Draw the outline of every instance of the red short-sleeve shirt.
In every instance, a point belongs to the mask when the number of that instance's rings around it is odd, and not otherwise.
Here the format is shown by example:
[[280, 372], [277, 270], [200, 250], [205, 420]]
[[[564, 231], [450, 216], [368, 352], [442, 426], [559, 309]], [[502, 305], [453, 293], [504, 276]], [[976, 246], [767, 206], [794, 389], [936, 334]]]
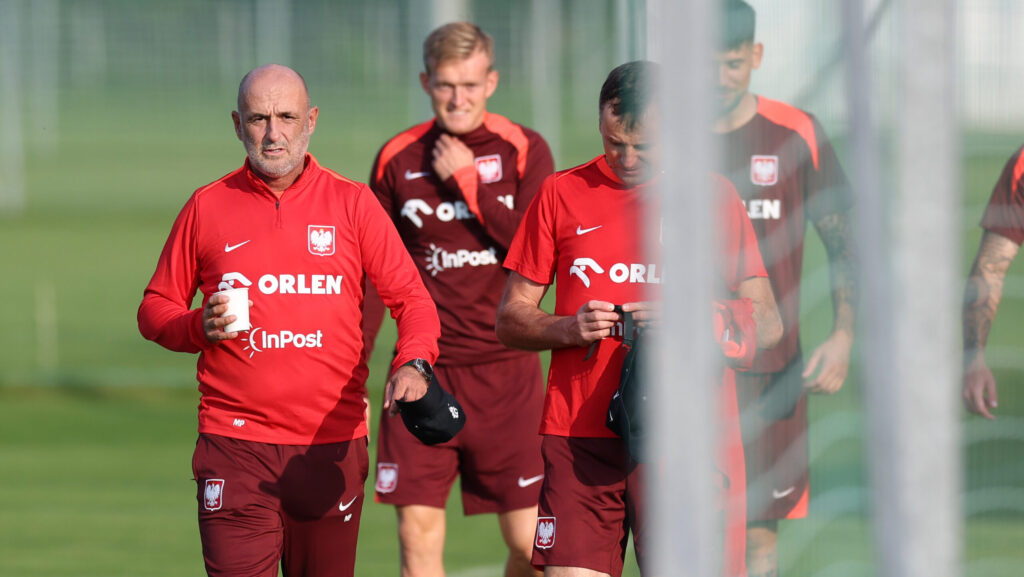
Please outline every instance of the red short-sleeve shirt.
[[[645, 217], [651, 203], [656, 201], [654, 182], [630, 188], [622, 183], [609, 168], [603, 155], [583, 165], [554, 174], [545, 181], [526, 214], [505, 260], [506, 267], [539, 284], [556, 284], [555, 315], [573, 315], [585, 302], [595, 299], [621, 304], [659, 298], [662, 273], [660, 263], [644, 249]], [[587, 360], [588, 348], [565, 348], [552, 351], [541, 433], [577, 437], [615, 437], [605, 426], [605, 412], [618, 383], [624, 353], [621, 347], [622, 331], [621, 323], [608, 338], [602, 340]], [[719, 194], [723, 245], [718, 266], [723, 284], [730, 293], [746, 278], [766, 275], [754, 232], [735, 189], [722, 177], [714, 181]]]

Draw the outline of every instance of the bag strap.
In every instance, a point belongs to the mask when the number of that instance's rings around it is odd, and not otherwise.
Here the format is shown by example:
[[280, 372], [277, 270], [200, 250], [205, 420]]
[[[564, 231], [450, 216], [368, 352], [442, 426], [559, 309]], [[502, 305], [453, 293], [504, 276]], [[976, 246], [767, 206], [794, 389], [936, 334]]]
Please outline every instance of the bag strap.
[[[622, 346], [627, 352], [631, 350], [642, 329], [635, 323], [632, 312], [623, 311], [620, 305], [615, 305], [615, 311], [623, 316], [623, 341]], [[599, 341], [593, 341], [589, 347], [583, 361], [587, 361], [593, 355]]]
[[639, 330], [634, 321], [633, 312], [622, 312], [623, 318], [623, 340], [622, 347], [628, 351], [632, 349], [639, 334]]

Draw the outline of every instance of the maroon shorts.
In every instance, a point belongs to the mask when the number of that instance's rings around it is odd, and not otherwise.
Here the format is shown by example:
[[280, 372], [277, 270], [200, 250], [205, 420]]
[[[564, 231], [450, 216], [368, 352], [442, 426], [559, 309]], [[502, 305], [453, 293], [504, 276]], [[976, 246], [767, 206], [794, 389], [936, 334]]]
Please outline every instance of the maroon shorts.
[[808, 493], [809, 489], [807, 400], [802, 388], [802, 360], [798, 357], [779, 373], [735, 373], [746, 463], [748, 522], [803, 518], [807, 515]]
[[542, 446], [545, 475], [540, 498], [532, 564], [539, 568], [549, 565], [586, 568], [616, 576], [621, 575], [629, 535], [632, 530], [637, 560], [642, 572], [644, 567], [643, 466], [630, 459], [620, 438], [576, 438], [545, 435]]
[[456, 475], [461, 475], [463, 511], [466, 515], [507, 512], [536, 505], [543, 474], [543, 465], [540, 453], [541, 437], [538, 432], [543, 403], [543, 387], [539, 357], [534, 353], [502, 361], [461, 366], [436, 366], [435, 371], [442, 386], [453, 394], [466, 412], [465, 428], [449, 442], [427, 447], [407, 431], [400, 417], [391, 418], [382, 413], [378, 442], [376, 489], [376, 501], [396, 505], [422, 505], [444, 508]]
[[286, 575], [323, 576], [353, 576], [357, 538], [368, 468], [367, 444], [365, 438], [340, 443], [306, 446], [265, 444], [200, 433], [193, 459], [193, 471], [197, 484], [198, 520], [207, 572], [212, 576], [277, 576], [279, 561]]

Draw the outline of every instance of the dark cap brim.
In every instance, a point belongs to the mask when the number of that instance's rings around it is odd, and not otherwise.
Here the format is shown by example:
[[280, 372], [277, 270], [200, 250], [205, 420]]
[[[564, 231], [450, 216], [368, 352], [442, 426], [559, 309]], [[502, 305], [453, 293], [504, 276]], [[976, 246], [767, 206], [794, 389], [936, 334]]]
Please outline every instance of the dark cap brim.
[[463, 428], [465, 421], [465, 414], [461, 406], [453, 396], [442, 388], [435, 375], [430, 381], [426, 394], [421, 398], [410, 402], [396, 401], [406, 428], [424, 444], [433, 445], [449, 441]]

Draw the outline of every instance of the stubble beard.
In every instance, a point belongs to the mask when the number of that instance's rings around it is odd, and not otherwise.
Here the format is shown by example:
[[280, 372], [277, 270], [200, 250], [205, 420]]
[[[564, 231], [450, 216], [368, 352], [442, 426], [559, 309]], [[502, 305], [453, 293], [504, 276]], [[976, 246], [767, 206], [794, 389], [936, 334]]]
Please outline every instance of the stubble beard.
[[285, 158], [275, 160], [265, 158], [262, 154], [264, 148], [262, 144], [246, 138], [245, 143], [246, 152], [251, 164], [256, 171], [269, 177], [278, 178], [289, 174], [304, 162], [310, 138], [310, 133], [306, 125], [297, 140], [291, 143], [285, 142], [268, 144], [267, 147], [273, 147], [282, 146], [287, 152]]

